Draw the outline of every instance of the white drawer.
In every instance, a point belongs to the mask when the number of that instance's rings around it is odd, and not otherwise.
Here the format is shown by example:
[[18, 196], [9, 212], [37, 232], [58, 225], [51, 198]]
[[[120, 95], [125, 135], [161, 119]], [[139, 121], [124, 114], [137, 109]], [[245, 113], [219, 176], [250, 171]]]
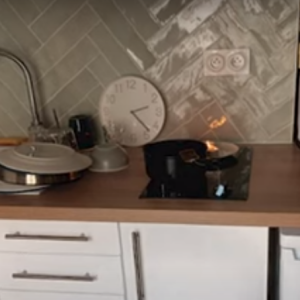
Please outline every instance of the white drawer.
[[45, 253], [100, 255], [120, 255], [120, 248], [117, 223], [72, 222], [39, 221], [0, 221], [0, 252]]
[[123, 295], [124, 293], [121, 265], [121, 261], [119, 257], [112, 257], [74, 256], [70, 255], [66, 256], [28, 254], [9, 254], [0, 254], [0, 260], [1, 264], [0, 271], [0, 289], [10, 290], [62, 292], [71, 293], [110, 294], [108, 295]]
[[48, 293], [44, 293], [36, 292], [38, 293], [26, 292], [16, 292], [0, 291], [0, 300], [124, 300], [124, 298], [120, 296], [111, 296], [99, 295], [67, 294]]

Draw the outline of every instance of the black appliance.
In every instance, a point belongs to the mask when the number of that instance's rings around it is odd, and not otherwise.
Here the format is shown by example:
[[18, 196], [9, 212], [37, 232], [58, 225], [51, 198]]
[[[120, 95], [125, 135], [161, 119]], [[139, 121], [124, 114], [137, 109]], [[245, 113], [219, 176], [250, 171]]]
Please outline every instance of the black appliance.
[[93, 148], [95, 145], [95, 126], [92, 117], [87, 115], [74, 115], [76, 116], [72, 116], [69, 120], [69, 127], [73, 129], [76, 139], [79, 151], [80, 150], [85, 150]]
[[150, 179], [149, 184], [140, 196], [142, 198], [180, 198], [226, 200], [247, 200], [251, 169], [252, 151], [249, 147], [239, 147], [237, 152], [229, 155], [217, 157], [211, 156], [206, 143], [192, 140], [172, 140], [149, 144], [144, 147], [144, 155], [146, 172]]

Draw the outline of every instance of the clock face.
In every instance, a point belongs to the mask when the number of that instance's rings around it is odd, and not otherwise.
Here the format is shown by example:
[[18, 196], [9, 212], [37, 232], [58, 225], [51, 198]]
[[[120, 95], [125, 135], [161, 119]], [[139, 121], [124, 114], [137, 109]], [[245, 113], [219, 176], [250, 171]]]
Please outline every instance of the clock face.
[[161, 132], [166, 118], [166, 111], [163, 99], [157, 89], [149, 82], [142, 78], [131, 76], [127, 76], [119, 79], [109, 85], [102, 95], [99, 106], [101, 122], [105, 127], [111, 137], [122, 145], [129, 146], [140, 146], [150, 142]]

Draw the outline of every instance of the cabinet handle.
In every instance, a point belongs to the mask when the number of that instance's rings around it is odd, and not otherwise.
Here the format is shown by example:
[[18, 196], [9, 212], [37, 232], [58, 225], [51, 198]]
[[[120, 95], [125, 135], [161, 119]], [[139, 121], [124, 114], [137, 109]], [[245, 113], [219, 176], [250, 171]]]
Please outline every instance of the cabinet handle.
[[136, 279], [136, 283], [138, 300], [145, 300], [144, 280], [143, 277], [142, 257], [141, 246], [141, 240], [140, 233], [138, 232], [133, 232], [132, 235], [133, 250], [134, 258], [135, 269]]
[[26, 271], [24, 271], [20, 273], [16, 273], [12, 274], [13, 279], [41, 280], [61, 281], [68, 281], [87, 282], [92, 282], [96, 280], [96, 277], [89, 274], [88, 273], [83, 276], [60, 275], [40, 274], [30, 273]]
[[38, 240], [57, 241], [61, 241], [80, 242], [88, 242], [90, 239], [91, 238], [83, 234], [79, 236], [69, 236], [41, 235], [22, 234], [18, 232], [11, 234], [7, 234], [5, 235], [5, 239], [14, 240]]

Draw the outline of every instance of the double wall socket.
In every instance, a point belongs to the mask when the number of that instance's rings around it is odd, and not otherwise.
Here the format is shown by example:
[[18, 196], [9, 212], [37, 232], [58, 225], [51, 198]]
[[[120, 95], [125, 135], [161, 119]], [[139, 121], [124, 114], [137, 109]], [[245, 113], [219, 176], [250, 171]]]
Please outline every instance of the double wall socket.
[[226, 76], [228, 75], [235, 76], [250, 75], [250, 49], [222, 49], [220, 50], [209, 50], [204, 52], [204, 76]]

